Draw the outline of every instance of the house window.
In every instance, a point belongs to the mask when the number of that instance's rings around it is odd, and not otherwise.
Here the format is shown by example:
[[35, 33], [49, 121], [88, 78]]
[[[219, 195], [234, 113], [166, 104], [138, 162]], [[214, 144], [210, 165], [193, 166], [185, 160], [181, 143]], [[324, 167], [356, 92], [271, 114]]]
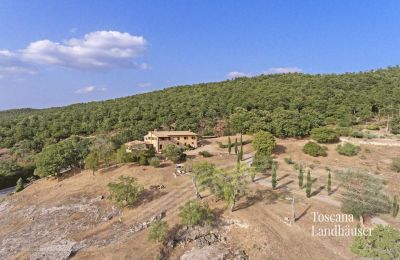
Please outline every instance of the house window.
[[159, 149], [161, 150], [162, 149], [162, 145], [159, 145]]
[[193, 141], [195, 138], [193, 135], [192, 137]]
[[185, 142], [184, 145], [185, 146], [188, 144]]
[[192, 145], [194, 145], [194, 142], [192, 142]]
[[184, 137], [184, 140], [187, 140], [188, 138], [189, 137]]
[[180, 140], [180, 137], [177, 137], [177, 140]]

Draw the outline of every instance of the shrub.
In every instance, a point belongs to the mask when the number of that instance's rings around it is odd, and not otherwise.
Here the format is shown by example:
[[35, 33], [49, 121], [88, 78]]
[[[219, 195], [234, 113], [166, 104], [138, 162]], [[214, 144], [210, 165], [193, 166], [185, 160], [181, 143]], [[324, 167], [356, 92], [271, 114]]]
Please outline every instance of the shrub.
[[15, 192], [19, 192], [23, 190], [24, 188], [24, 186], [22, 178], [19, 178], [16, 184], [15, 191]]
[[167, 158], [175, 163], [179, 161], [183, 161], [185, 157], [184, 158], [184, 154], [181, 148], [180, 148], [175, 145], [167, 145], [165, 149], [162, 150], [162, 152]]
[[180, 207], [180, 211], [179, 214], [181, 221], [182, 225], [193, 226], [211, 222], [214, 218], [214, 216], [209, 207], [207, 203], [206, 203], [202, 205], [198, 200], [193, 200], [195, 201], [188, 201], [184, 206]]
[[358, 138], [363, 138], [364, 137], [364, 133], [360, 131], [354, 131], [351, 133], [351, 137]]
[[368, 125], [367, 124], [366, 129], [371, 130], [380, 130], [380, 126], [376, 125]]
[[267, 170], [272, 168], [273, 161], [271, 156], [269, 155], [267, 155], [256, 153], [256, 155], [255, 155], [251, 166], [258, 172], [260, 172], [265, 173]]
[[121, 207], [133, 205], [139, 198], [143, 191], [143, 187], [137, 183], [136, 178], [127, 176], [120, 176], [119, 178], [120, 182], [116, 183], [109, 183], [108, 185], [110, 193], [110, 199], [114, 201], [117, 205]]
[[396, 158], [394, 159], [393, 160], [391, 166], [392, 170], [399, 173], [400, 171], [400, 158]]
[[325, 156], [327, 155], [326, 150], [326, 148], [317, 144], [317, 143], [310, 141], [308, 143], [304, 145], [303, 150], [304, 153], [315, 157], [321, 156]]
[[320, 143], [333, 143], [338, 141], [339, 137], [339, 136], [336, 130], [331, 128], [323, 127], [319, 127], [321, 128], [314, 128], [311, 132], [311, 138], [315, 140]]
[[350, 143], [346, 143], [344, 144], [339, 144], [336, 149], [336, 150], [340, 155], [349, 156], [353, 156], [357, 155], [360, 150], [360, 148], [359, 147], [354, 145]]
[[146, 156], [142, 155], [139, 157], [139, 165], [149, 165], [148, 158]]
[[[217, 143], [219, 148], [227, 148], [232, 147], [231, 148], [235, 147], [235, 142], [231, 143], [229, 143], [229, 140], [227, 144], [225, 144], [219, 141], [215, 142]], [[250, 140], [245, 140], [241, 142], [239, 141], [236, 142], [237, 146], [240, 146], [241, 144], [246, 145], [252, 143], [252, 141]]]
[[149, 161], [150, 166], [157, 168], [160, 167], [160, 162], [159, 158], [155, 157], [152, 157]]
[[168, 235], [168, 225], [165, 221], [159, 220], [155, 220], [150, 226], [148, 230], [148, 239], [153, 242], [161, 242], [161, 243], [165, 241]]
[[271, 155], [274, 148], [275, 148], [276, 144], [274, 136], [270, 133], [265, 131], [261, 131], [257, 133], [256, 133], [253, 140], [252, 144], [256, 151], [261, 154]]
[[338, 134], [340, 136], [344, 136], [346, 137], [351, 135], [352, 131], [352, 129], [348, 127], [338, 127], [336, 128], [335, 129], [335, 130]]
[[200, 151], [198, 154], [204, 157], [210, 157], [213, 155], [211, 153], [205, 150], [206, 151]]
[[390, 121], [389, 129], [390, 128], [391, 133], [396, 134], [400, 134], [400, 117], [397, 117], [395, 118]]
[[352, 252], [367, 259], [400, 259], [400, 248], [399, 244], [400, 238], [400, 231], [390, 226], [379, 225], [373, 229], [370, 235], [356, 236], [353, 243], [351, 247]]

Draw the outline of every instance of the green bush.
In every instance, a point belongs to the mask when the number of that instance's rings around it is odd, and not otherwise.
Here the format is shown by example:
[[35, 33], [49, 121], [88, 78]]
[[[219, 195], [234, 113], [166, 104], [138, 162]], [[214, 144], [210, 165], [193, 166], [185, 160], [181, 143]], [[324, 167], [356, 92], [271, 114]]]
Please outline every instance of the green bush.
[[149, 165], [149, 162], [147, 157], [143, 155], [142, 154], [139, 158], [139, 165]]
[[19, 192], [23, 190], [24, 188], [24, 186], [22, 178], [19, 178], [16, 184], [15, 191], [15, 192]]
[[181, 148], [175, 145], [169, 144], [171, 145], [167, 145], [162, 151], [163, 155], [165, 155], [167, 158], [175, 163], [179, 162], [180, 161], [184, 161], [186, 157], [186, 156]]
[[365, 258], [362, 259], [380, 259], [384, 260], [388, 259], [400, 259], [400, 247], [399, 243], [400, 239], [400, 231], [395, 228], [389, 226], [377, 225], [372, 231], [370, 235], [356, 236], [353, 243], [351, 247], [351, 251], [356, 254]]
[[257, 172], [266, 173], [267, 170], [272, 168], [273, 160], [271, 156], [272, 155], [268, 155], [256, 153], [255, 155], [251, 166], [254, 167], [254, 168]]
[[320, 143], [333, 143], [338, 141], [339, 139], [339, 135], [335, 129], [325, 127], [322, 127], [318, 128], [314, 128], [311, 132], [311, 138], [315, 140]]
[[158, 242], [162, 243], [163, 242], [167, 239], [168, 233], [168, 225], [165, 221], [159, 220], [155, 220], [150, 226], [148, 230], [148, 239], [153, 242]]
[[137, 183], [136, 178], [127, 176], [120, 176], [119, 178], [120, 182], [116, 183], [109, 183], [108, 185], [110, 193], [110, 199], [114, 201], [117, 205], [121, 207], [130, 206], [134, 204], [138, 200], [141, 195], [143, 191], [143, 187]]
[[351, 137], [358, 138], [364, 138], [364, 133], [361, 131], [354, 131], [351, 133]]
[[337, 127], [336, 129], [335, 127], [335, 131], [339, 134], [337, 135], [347, 137], [351, 135], [352, 131], [352, 129], [348, 127]]
[[396, 134], [400, 134], [400, 117], [397, 117], [395, 118], [390, 121], [389, 129], [390, 128], [391, 133]]
[[380, 126], [376, 125], [367, 125], [366, 128], [368, 130], [380, 130]]
[[326, 148], [317, 144], [317, 143], [310, 141], [308, 143], [304, 145], [303, 150], [304, 153], [315, 157], [321, 156], [325, 156], [327, 155], [326, 150]]
[[160, 162], [159, 158], [155, 157], [152, 157], [149, 161], [150, 166], [157, 168], [160, 167]]
[[353, 156], [357, 155], [360, 150], [360, 148], [359, 147], [354, 145], [350, 143], [346, 143], [344, 144], [339, 144], [336, 149], [337, 152], [341, 155], [349, 156]]
[[[233, 142], [229, 145], [229, 143], [227, 144], [225, 144], [219, 141], [215, 142], [218, 144], [219, 148], [229, 148], [229, 146], [232, 148], [235, 146], [235, 142]], [[239, 147], [241, 144], [246, 145], [252, 143], [252, 141], [250, 140], [245, 140], [242, 142], [238, 141], [237, 144]]]
[[276, 142], [274, 137], [271, 133], [264, 131], [259, 131], [254, 135], [254, 139], [252, 143], [253, 146], [257, 153], [262, 154], [271, 155], [273, 150], [276, 146]]
[[184, 206], [180, 207], [179, 212], [180, 219], [182, 224], [188, 226], [192, 226], [199, 225], [205, 223], [210, 223], [214, 218], [214, 216], [209, 207], [207, 203], [206, 203], [202, 205], [198, 200], [194, 200], [192, 201], [188, 201]]
[[396, 158], [392, 160], [392, 162], [391, 166], [392, 170], [399, 173], [400, 171], [400, 158]]
[[210, 157], [213, 155], [211, 153], [205, 150], [206, 151], [200, 151], [198, 154], [204, 157]]

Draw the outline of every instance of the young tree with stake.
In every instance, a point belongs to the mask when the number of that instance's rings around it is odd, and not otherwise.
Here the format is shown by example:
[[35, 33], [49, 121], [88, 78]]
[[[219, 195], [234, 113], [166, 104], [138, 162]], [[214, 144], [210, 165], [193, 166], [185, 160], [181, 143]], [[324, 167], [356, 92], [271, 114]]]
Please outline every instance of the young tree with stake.
[[228, 138], [228, 151], [230, 155], [231, 153], [232, 145], [230, 135]]
[[277, 168], [276, 163], [273, 163], [272, 166], [272, 174], [271, 178], [272, 177], [271, 181], [272, 185], [272, 188], [275, 189], [277, 185]]
[[303, 167], [301, 166], [300, 165], [299, 170], [298, 180], [299, 188], [303, 189], [301, 188], [303, 188], [304, 174]]
[[306, 194], [307, 198], [311, 197], [311, 193], [312, 183], [310, 170], [308, 170], [307, 175], [306, 191]]
[[332, 182], [331, 177], [331, 173], [329, 170], [328, 176], [328, 180], [327, 187], [328, 195], [332, 194], [331, 193], [331, 188]]

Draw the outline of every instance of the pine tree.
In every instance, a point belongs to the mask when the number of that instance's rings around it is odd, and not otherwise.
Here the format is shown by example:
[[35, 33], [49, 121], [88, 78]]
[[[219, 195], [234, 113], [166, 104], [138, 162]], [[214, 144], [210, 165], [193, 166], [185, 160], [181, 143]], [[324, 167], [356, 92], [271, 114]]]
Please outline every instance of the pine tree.
[[393, 202], [392, 205], [392, 215], [393, 217], [397, 217], [399, 211], [399, 207], [397, 199], [397, 196], [394, 196]]
[[311, 174], [309, 170], [307, 173], [306, 193], [307, 198], [311, 197], [311, 191], [312, 185]]
[[272, 165], [272, 177], [271, 175], [272, 179], [271, 182], [272, 184], [272, 188], [275, 189], [277, 185], [277, 169], [275, 161]]
[[228, 151], [230, 155], [231, 153], [232, 145], [230, 135], [228, 138]]
[[238, 154], [238, 149], [237, 138], [235, 138], [235, 145], [234, 143], [235, 149], [235, 154]]
[[19, 178], [17, 181], [15, 189], [15, 192], [19, 192], [23, 190], [24, 188], [24, 186], [22, 178]]
[[329, 171], [328, 175], [328, 179], [327, 188], [328, 194], [331, 194], [331, 186], [332, 182], [331, 177], [331, 172]]
[[304, 175], [303, 167], [301, 165], [299, 168], [298, 182], [299, 186], [302, 190], [303, 187]]

